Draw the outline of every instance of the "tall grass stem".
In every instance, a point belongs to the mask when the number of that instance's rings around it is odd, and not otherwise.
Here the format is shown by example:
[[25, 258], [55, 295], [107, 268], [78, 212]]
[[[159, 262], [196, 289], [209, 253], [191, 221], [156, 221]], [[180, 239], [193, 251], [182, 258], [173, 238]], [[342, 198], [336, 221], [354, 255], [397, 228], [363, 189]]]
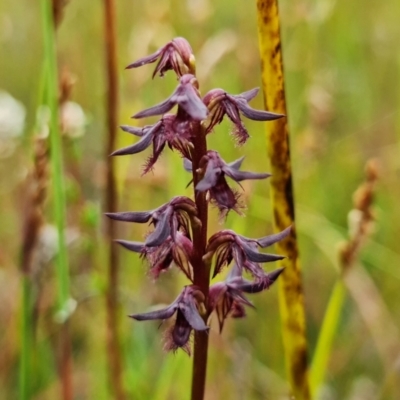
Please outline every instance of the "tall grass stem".
[[[290, 226], [294, 226], [290, 236], [276, 244], [278, 252], [288, 257], [279, 263], [286, 269], [279, 280], [279, 294], [283, 341], [286, 361], [286, 365], [292, 396], [298, 400], [306, 400], [310, 398], [307, 374], [307, 346], [305, 320], [304, 298], [302, 285], [300, 264], [295, 226], [294, 199], [290, 153], [288, 122], [287, 117], [267, 123], [267, 149], [271, 165], [271, 195], [274, 219], [274, 228], [277, 233]], [[265, 106], [268, 110], [287, 115], [284, 84], [284, 77], [280, 33], [280, 21], [277, 0], [257, 0], [258, 26], [259, 45], [262, 69], [262, 82]]]
[[51, 184], [54, 212], [54, 217], [57, 228], [58, 238], [58, 249], [56, 259], [56, 270], [58, 286], [58, 303], [60, 320], [62, 324], [60, 336], [61, 357], [60, 361], [60, 370], [62, 382], [62, 391], [64, 400], [68, 400], [72, 399], [72, 380], [71, 376], [72, 368], [71, 351], [69, 337], [68, 323], [69, 311], [70, 287], [68, 263], [68, 257], [65, 239], [66, 213], [66, 204], [65, 187], [63, 169], [61, 136], [59, 126], [58, 76], [57, 65], [56, 44], [52, 5], [51, 0], [41, 0], [41, 12], [43, 33], [44, 55], [47, 66], [47, 77], [46, 92], [47, 104], [50, 114], [50, 154], [51, 176]]
[[70, 287], [68, 265], [68, 257], [65, 239], [66, 211], [66, 205], [65, 186], [63, 170], [62, 151], [61, 136], [59, 126], [58, 82], [56, 50], [55, 36], [51, 4], [50, 0], [41, 0], [42, 10], [43, 35], [45, 56], [47, 63], [47, 103], [50, 113], [50, 122], [51, 184], [53, 197], [54, 213], [54, 217], [57, 228], [58, 236], [58, 249], [56, 263], [56, 267], [58, 283], [58, 296], [59, 308], [62, 310], [66, 308], [69, 299]]

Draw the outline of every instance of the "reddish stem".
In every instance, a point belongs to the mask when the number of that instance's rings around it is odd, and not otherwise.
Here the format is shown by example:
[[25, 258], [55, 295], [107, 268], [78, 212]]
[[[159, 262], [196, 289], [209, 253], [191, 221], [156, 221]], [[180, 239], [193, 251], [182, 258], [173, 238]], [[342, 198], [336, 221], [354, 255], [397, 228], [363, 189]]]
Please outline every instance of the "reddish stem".
[[69, 324], [67, 320], [62, 324], [60, 333], [61, 347], [61, 355], [60, 359], [61, 361], [60, 370], [60, 374], [62, 378], [62, 398], [65, 400], [73, 400], [72, 371], [72, 365], [71, 344], [69, 330]]
[[[202, 226], [193, 230], [193, 244], [194, 252], [192, 260], [194, 279], [194, 284], [200, 287], [205, 296], [205, 305], [207, 309], [209, 287], [210, 271], [209, 266], [204, 263], [203, 258], [206, 249], [207, 239], [208, 206], [205, 193], [200, 193], [195, 191], [195, 201], [198, 212], [198, 216]], [[207, 364], [208, 338], [208, 331], [196, 331], [194, 338], [194, 353], [193, 366], [192, 387], [191, 400], [203, 400], [204, 396], [205, 388]], [[194, 149], [192, 153], [193, 185], [194, 189], [199, 181], [199, 175], [197, 171], [200, 165], [200, 161], [207, 151], [206, 135], [199, 122], [197, 124], [193, 141]]]
[[[118, 101], [118, 80], [116, 54], [115, 4], [115, 0], [104, 0], [105, 24], [105, 44], [107, 75], [107, 116], [108, 136], [105, 155], [107, 171], [106, 195], [105, 208], [108, 212], [117, 212], [117, 198], [115, 172], [115, 159], [109, 156], [114, 149], [116, 136]], [[122, 382], [122, 364], [120, 350], [120, 342], [118, 330], [118, 269], [119, 259], [117, 250], [115, 245], [112, 241], [116, 236], [116, 226], [113, 220], [107, 218], [106, 225], [106, 236], [110, 244], [109, 252], [108, 286], [106, 296], [107, 326], [107, 346], [109, 362], [109, 376], [113, 393], [115, 399], [122, 400], [125, 398]]]

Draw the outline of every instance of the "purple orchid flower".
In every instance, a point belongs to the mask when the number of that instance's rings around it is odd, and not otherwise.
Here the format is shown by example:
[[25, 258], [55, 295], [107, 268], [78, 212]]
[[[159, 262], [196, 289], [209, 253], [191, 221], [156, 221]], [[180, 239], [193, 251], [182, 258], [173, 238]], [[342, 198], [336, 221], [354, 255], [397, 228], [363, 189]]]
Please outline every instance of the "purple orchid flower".
[[238, 145], [243, 145], [249, 137], [249, 135], [241, 119], [241, 114], [250, 119], [260, 121], [267, 121], [279, 119], [285, 115], [254, 109], [247, 103], [256, 96], [260, 88], [255, 88], [238, 95], [233, 95], [229, 94], [222, 89], [214, 89], [210, 91], [204, 96], [203, 101], [208, 108], [209, 112], [209, 116], [207, 120], [204, 124], [206, 128], [207, 133], [212, 131], [215, 125], [219, 124], [222, 120], [225, 114], [227, 115], [234, 125], [233, 135], [236, 139]]
[[242, 277], [240, 269], [235, 263], [225, 281], [216, 283], [211, 286], [209, 292], [209, 306], [210, 312], [215, 311], [218, 319], [220, 331], [221, 333], [225, 320], [229, 315], [234, 318], [242, 318], [246, 316], [245, 306], [254, 307], [252, 303], [245, 297], [243, 293], [257, 293], [267, 289], [273, 284], [282, 272], [283, 268], [278, 269], [262, 276], [253, 281], [246, 280]]
[[161, 272], [166, 271], [171, 265], [173, 261], [177, 267], [183, 271], [188, 278], [192, 281], [192, 269], [190, 261], [193, 245], [190, 238], [189, 219], [194, 224], [198, 224], [196, 204], [190, 199], [183, 196], [179, 196], [174, 198], [169, 202], [153, 210], [148, 211], [134, 212], [105, 213], [108, 217], [115, 220], [127, 222], [144, 223], [148, 222], [156, 227], [147, 237], [145, 242], [134, 242], [123, 240], [115, 240], [121, 245], [131, 251], [138, 253], [149, 262], [150, 270], [150, 274], [157, 279]]
[[180, 347], [189, 353], [188, 342], [193, 329], [197, 331], [204, 331], [209, 329], [203, 320], [199, 312], [199, 308], [204, 301], [204, 295], [197, 286], [190, 285], [185, 287], [181, 293], [172, 304], [163, 309], [147, 313], [130, 315], [130, 317], [139, 321], [148, 320], [165, 320], [171, 318], [176, 312], [176, 318], [175, 323], [167, 338], [165, 346], [166, 350], [176, 350]]
[[187, 40], [181, 37], [177, 37], [151, 55], [144, 57], [126, 67], [126, 69], [136, 68], [144, 65], [153, 63], [158, 60], [159, 61], [152, 75], [153, 79], [157, 72], [162, 77], [166, 71], [173, 70], [179, 77], [185, 74], [195, 74], [195, 59], [190, 45]]
[[155, 230], [148, 235], [144, 244], [147, 247], [153, 247], [160, 246], [170, 236], [174, 241], [177, 232], [181, 230], [188, 236], [190, 232], [189, 227], [189, 219], [195, 224], [198, 224], [196, 204], [192, 200], [184, 196], [178, 196], [154, 210], [137, 212], [129, 212], [107, 213], [105, 215], [112, 219], [120, 221], [129, 222], [144, 223], [149, 222], [155, 226]]
[[217, 275], [225, 265], [229, 265], [233, 259], [241, 271], [246, 270], [252, 274], [256, 278], [263, 278], [264, 272], [259, 264], [262, 263], [276, 261], [285, 258], [284, 256], [258, 252], [258, 247], [265, 248], [287, 237], [291, 230], [291, 226], [282, 232], [257, 239], [252, 239], [241, 236], [230, 230], [223, 230], [213, 235], [209, 240], [204, 258], [209, 261], [215, 255], [216, 260], [213, 277]]
[[[239, 196], [237, 192], [233, 191], [226, 182], [225, 176], [229, 177], [238, 183], [244, 180], [257, 179], [264, 179], [272, 175], [265, 173], [256, 173], [239, 170], [244, 159], [243, 157], [228, 164], [220, 157], [219, 152], [213, 151], [209, 151], [203, 157], [200, 162], [200, 167], [204, 172], [204, 176], [196, 186], [196, 190], [200, 192], [208, 191], [211, 201], [215, 203], [224, 217], [230, 210], [234, 210], [240, 214], [239, 209], [240, 208], [238, 200]], [[184, 165], [185, 169], [190, 171], [192, 170], [191, 163], [189, 160], [185, 160]]]
[[134, 135], [141, 137], [139, 141], [134, 144], [118, 150], [112, 153], [111, 156], [118, 156], [138, 153], [143, 151], [152, 144], [153, 148], [152, 154], [146, 161], [143, 171], [143, 175], [150, 171], [156, 163], [166, 144], [169, 148], [178, 150], [183, 157], [190, 157], [190, 153], [192, 134], [190, 127], [190, 120], [183, 118], [179, 115], [165, 114], [157, 123], [140, 128], [129, 126], [121, 126], [121, 129]]
[[170, 268], [173, 263], [182, 271], [191, 282], [193, 282], [193, 272], [191, 262], [190, 262], [193, 250], [193, 243], [185, 234], [180, 231], [177, 231], [173, 240], [170, 235], [158, 246], [149, 247], [145, 244], [147, 243], [122, 240], [116, 240], [120, 245], [129, 250], [140, 254], [140, 256], [148, 261], [149, 267], [149, 274], [155, 279], [157, 279], [161, 273], [165, 272]]
[[186, 74], [180, 78], [179, 83], [176, 89], [168, 99], [152, 107], [142, 111], [136, 114], [131, 117], [137, 119], [152, 116], [161, 115], [167, 113], [176, 105], [178, 105], [178, 115], [182, 117], [182, 113], [186, 113], [193, 121], [201, 121], [206, 119], [208, 114], [208, 110], [201, 98], [198, 91], [198, 82], [194, 75]]

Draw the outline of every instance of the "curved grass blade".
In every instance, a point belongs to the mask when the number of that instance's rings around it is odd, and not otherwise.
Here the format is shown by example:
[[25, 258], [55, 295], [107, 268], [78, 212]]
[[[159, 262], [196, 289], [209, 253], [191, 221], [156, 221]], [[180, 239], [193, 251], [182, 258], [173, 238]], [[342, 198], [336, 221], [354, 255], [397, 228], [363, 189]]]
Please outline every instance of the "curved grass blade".
[[343, 283], [340, 279], [336, 283], [331, 294], [320, 332], [318, 338], [317, 344], [312, 361], [312, 366], [310, 372], [310, 386], [313, 398], [317, 395], [317, 392], [324, 380], [331, 355], [333, 344], [335, 339], [343, 308], [344, 302], [346, 298], [346, 291]]

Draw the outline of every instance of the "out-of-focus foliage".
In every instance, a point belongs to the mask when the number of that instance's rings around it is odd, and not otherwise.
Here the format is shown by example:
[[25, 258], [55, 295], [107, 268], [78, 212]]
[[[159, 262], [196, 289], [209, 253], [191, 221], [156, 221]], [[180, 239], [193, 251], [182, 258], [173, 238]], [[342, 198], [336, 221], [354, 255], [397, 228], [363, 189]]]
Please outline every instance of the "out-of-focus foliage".
[[[362, 1], [302, 0], [294, 3], [285, 0], [280, 3], [288, 105], [301, 262], [303, 266], [309, 348], [312, 355], [331, 291], [338, 277], [334, 268], [337, 239], [346, 235], [347, 215], [352, 206], [351, 195], [363, 178], [364, 163], [371, 157], [377, 157], [381, 166], [376, 203], [376, 231], [359, 256], [365, 268], [377, 286], [395, 324], [400, 329], [398, 292], [400, 283], [398, 233], [400, 229], [400, 111], [400, 59], [398, 53], [400, 3], [393, 1], [377, 3], [372, 7]], [[106, 268], [100, 206], [104, 196], [105, 72], [102, 37], [103, 13], [100, 1], [70, 0], [58, 32], [59, 67], [73, 75], [75, 82], [71, 97], [84, 134], [66, 135], [63, 140], [67, 188], [69, 252], [72, 294], [78, 304], [70, 320], [76, 398], [109, 399], [106, 376], [104, 294]], [[120, 124], [129, 124], [131, 115], [168, 97], [176, 83], [172, 75], [151, 82], [151, 66], [124, 72], [125, 66], [177, 36], [185, 36], [191, 43], [197, 58], [197, 72], [203, 93], [216, 86], [236, 94], [261, 84], [257, 42], [256, 7], [252, 2], [197, 0], [117, 1], [118, 34], [118, 59], [121, 85]], [[9, 400], [17, 397], [21, 284], [18, 262], [25, 205], [26, 178], [31, 167], [31, 138], [39, 128], [36, 119], [43, 53], [38, 2], [5, 0], [0, 3], [0, 92], [10, 105], [0, 102], [0, 322], [0, 399]], [[276, 287], [254, 299], [256, 311], [250, 310], [245, 320], [228, 320], [222, 337], [214, 321], [211, 331], [207, 399], [282, 399], [286, 390]], [[382, 391], [390, 398], [390, 373], [385, 367], [355, 303], [347, 298], [329, 364], [324, 393], [328, 399], [367, 398]], [[122, 316], [126, 388], [139, 399], [178, 399], [190, 389], [191, 361], [186, 354], [164, 355], [156, 323], [138, 324]], [[46, 224], [41, 231], [41, 268], [34, 274], [35, 318], [36, 324], [33, 386], [36, 399], [58, 399], [59, 387], [56, 365], [54, 336], [59, 327], [54, 318], [57, 297], [54, 273], [54, 230]], [[179, 155], [165, 152], [153, 173], [145, 179], [138, 178], [146, 154], [118, 159], [120, 210], [154, 209], [173, 195], [181, 194], [190, 177], [184, 173]], [[182, 286], [165, 274], [154, 284], [146, 275], [146, 266], [133, 254], [122, 252], [120, 298], [125, 314], [140, 312], [154, 304], [168, 304]], [[268, 171], [263, 126], [246, 121], [252, 139], [242, 148], [234, 148], [229, 123], [221, 124], [209, 141], [227, 161], [246, 155], [246, 170]], [[244, 236], [259, 237], [272, 232], [268, 181], [245, 182], [248, 199], [247, 219], [230, 214], [225, 226], [237, 228]], [[141, 241], [146, 231], [134, 226], [120, 226], [120, 237]], [[120, 132], [118, 149], [130, 143], [130, 135]], [[25, 127], [24, 135], [3, 130], [7, 127]], [[211, 230], [218, 226], [217, 212], [211, 212]], [[252, 104], [261, 109], [263, 100], [259, 95]], [[48, 202], [48, 224], [54, 224]], [[1, 118], [13, 119], [4, 125]]]

